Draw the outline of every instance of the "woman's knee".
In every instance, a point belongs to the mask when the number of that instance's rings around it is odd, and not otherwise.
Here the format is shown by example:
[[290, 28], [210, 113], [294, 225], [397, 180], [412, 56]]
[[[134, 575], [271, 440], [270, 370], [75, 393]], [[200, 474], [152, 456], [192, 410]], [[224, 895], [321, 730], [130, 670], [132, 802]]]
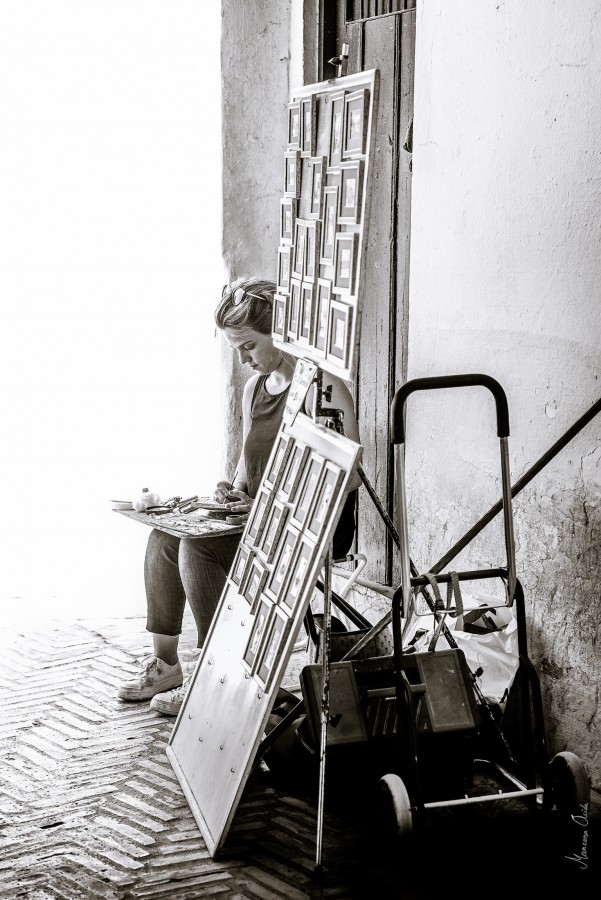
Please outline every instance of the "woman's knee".
[[180, 539], [163, 531], [153, 528], [148, 539], [146, 551], [146, 564], [151, 564], [162, 559], [172, 563], [177, 563], [179, 544]]
[[180, 568], [193, 567], [207, 563], [218, 563], [218, 558], [211, 540], [201, 540], [182, 537], [179, 542], [179, 547], [178, 549]]

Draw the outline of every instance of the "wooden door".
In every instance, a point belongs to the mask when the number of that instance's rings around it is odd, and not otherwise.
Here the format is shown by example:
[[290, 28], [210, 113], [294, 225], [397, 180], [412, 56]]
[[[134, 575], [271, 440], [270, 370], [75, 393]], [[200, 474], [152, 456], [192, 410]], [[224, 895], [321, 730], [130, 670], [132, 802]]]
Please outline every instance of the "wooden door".
[[[415, 8], [415, 0], [394, 3], [381, 0], [343, 2], [339, 1], [324, 19], [324, 35], [322, 65], [325, 78], [335, 74], [325, 57], [332, 52], [334, 34], [339, 54], [343, 42], [350, 44], [347, 75], [377, 67], [380, 84], [373, 157], [371, 209], [364, 262], [365, 273], [360, 353], [356, 390], [356, 401], [364, 453], [363, 467], [383, 506], [393, 520], [394, 496], [393, 452], [389, 442], [389, 421], [391, 402], [397, 388], [406, 380], [411, 189], [411, 155], [405, 148], [413, 115], [413, 87], [415, 28]], [[373, 501], [364, 487], [360, 492], [357, 549], [368, 557], [366, 572], [371, 579], [391, 584], [398, 576], [398, 552]], [[403, 8], [390, 13], [395, 6]]]

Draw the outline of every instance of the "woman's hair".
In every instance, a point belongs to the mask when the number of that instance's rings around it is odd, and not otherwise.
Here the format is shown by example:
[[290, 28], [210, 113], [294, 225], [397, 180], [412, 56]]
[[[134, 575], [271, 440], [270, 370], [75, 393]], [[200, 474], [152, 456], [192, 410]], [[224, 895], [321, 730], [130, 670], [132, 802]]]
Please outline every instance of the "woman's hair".
[[224, 287], [221, 300], [215, 311], [215, 321], [218, 328], [222, 330], [228, 328], [250, 328], [264, 334], [272, 334], [272, 324], [273, 298], [276, 289], [276, 283], [252, 276], [239, 278]]

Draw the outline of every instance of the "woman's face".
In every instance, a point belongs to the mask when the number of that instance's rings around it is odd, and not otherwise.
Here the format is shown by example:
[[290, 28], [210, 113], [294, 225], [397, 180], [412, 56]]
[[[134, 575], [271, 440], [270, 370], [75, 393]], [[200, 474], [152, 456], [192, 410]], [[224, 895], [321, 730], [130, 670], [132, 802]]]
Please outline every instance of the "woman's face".
[[230, 346], [237, 351], [242, 365], [248, 365], [257, 373], [263, 375], [269, 374], [277, 368], [282, 360], [282, 353], [274, 346], [271, 335], [262, 333], [251, 328], [226, 328], [224, 332]]

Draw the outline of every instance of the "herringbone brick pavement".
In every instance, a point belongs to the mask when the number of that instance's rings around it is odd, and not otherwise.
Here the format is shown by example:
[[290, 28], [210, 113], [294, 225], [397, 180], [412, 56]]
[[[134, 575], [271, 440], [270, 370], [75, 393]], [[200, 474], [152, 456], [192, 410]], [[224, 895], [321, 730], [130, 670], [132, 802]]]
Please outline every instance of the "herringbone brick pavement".
[[[148, 703], [122, 703], [115, 697], [118, 684], [136, 669], [136, 660], [147, 653], [150, 645], [141, 616], [126, 619], [31, 622], [5, 626], [0, 631], [0, 898], [42, 900], [71, 900], [77, 898], [179, 900], [217, 896], [239, 900], [290, 898], [406, 898], [436, 896], [457, 882], [464, 896], [482, 896], [483, 888], [488, 898], [511, 878], [513, 898], [522, 896], [524, 865], [539, 888], [548, 874], [557, 886], [557, 859], [582, 848], [560, 844], [549, 830], [536, 835], [526, 814], [471, 813], [457, 818], [444, 814], [437, 824], [425, 829], [420, 844], [400, 860], [385, 844], [376, 844], [360, 803], [354, 804], [355, 785], [349, 777], [346, 806], [327, 809], [323, 839], [324, 878], [315, 878], [316, 808], [314, 797], [281, 788], [264, 768], [251, 778], [235, 816], [222, 853], [212, 860], [164, 751], [175, 720], [151, 712]], [[190, 672], [195, 662], [193, 621], [187, 616], [181, 646], [184, 667]], [[568, 864], [572, 892], [580, 891], [581, 867]], [[588, 857], [601, 854], [601, 847], [590, 836]], [[291, 680], [303, 661], [302, 656], [288, 668]]]
[[[258, 777], [250, 782], [239, 808], [221, 859], [211, 859], [164, 750], [175, 720], [151, 712], [148, 703], [124, 703], [115, 698], [118, 684], [136, 670], [137, 659], [149, 651], [150, 643], [141, 617], [123, 620], [88, 620], [29, 623], [2, 630], [0, 669], [1, 718], [0, 723], [0, 897], [39, 900], [82, 898], [169, 898], [210, 897], [304, 898], [312, 895], [315, 858], [315, 807], [300, 798], [286, 797]], [[187, 618], [180, 646], [184, 669], [191, 672], [196, 658], [191, 618]], [[323, 846], [331, 848], [337, 829], [344, 842], [340, 826], [335, 823]], [[345, 879], [337, 878], [332, 895], [345, 891]]]

